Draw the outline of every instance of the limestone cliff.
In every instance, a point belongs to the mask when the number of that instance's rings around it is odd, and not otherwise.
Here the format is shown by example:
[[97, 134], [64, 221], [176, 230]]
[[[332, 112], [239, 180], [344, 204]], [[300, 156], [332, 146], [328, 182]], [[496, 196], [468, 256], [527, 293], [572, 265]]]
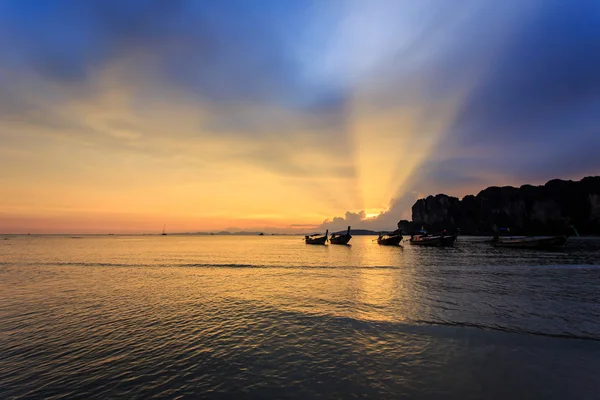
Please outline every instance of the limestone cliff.
[[600, 234], [600, 176], [587, 177], [579, 181], [552, 180], [542, 186], [523, 185], [519, 188], [509, 187], [489, 187], [475, 196], [471, 195], [465, 196], [462, 200], [442, 194], [418, 200], [412, 207], [412, 217], [414, 226], [424, 226], [431, 230], [459, 228], [463, 234], [490, 234], [494, 226], [501, 227], [510, 227], [511, 231], [523, 233], [552, 233], [567, 232], [570, 225], [574, 225], [581, 234]]

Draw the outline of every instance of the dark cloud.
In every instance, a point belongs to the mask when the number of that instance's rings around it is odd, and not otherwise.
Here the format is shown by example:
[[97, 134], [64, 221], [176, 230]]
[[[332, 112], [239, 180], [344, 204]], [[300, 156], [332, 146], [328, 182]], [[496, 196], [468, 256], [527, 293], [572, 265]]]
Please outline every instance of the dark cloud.
[[99, 90], [90, 81], [112, 63], [129, 62], [128, 73], [120, 78], [131, 93], [134, 107], [143, 112], [147, 102], [158, 102], [162, 94], [155, 86], [168, 87], [191, 105], [196, 101], [199, 108], [210, 112], [198, 125], [198, 129], [218, 135], [229, 134], [257, 137], [277, 131], [281, 135], [296, 134], [302, 129], [307, 135], [314, 131], [327, 132], [324, 142], [338, 146], [343, 143], [344, 125], [347, 114], [346, 88], [310, 81], [300, 72], [294, 46], [299, 40], [298, 33], [310, 23], [310, 2], [282, 2], [270, 0], [257, 4], [245, 1], [143, 0], [111, 0], [95, 1], [61, 0], [54, 1], [8, 0], [0, 4], [0, 78], [3, 71], [19, 70], [26, 80], [28, 71], [44, 79], [75, 88], [87, 87], [91, 90]]
[[[600, 3], [591, 1], [570, 2], [564, 1], [537, 2], [534, 8], [509, 25], [502, 39], [486, 35], [486, 20], [494, 20], [495, 16], [484, 11], [480, 16], [480, 24], [456, 32], [460, 37], [468, 32], [472, 33], [460, 47], [446, 49], [445, 57], [439, 58], [433, 68], [441, 66], [451, 71], [450, 65], [463, 66], [477, 77], [462, 103], [456, 116], [432, 151], [429, 159], [416, 170], [411, 180], [416, 188], [435, 193], [449, 188], [455, 192], [480, 184], [482, 188], [495, 183], [488, 180], [490, 176], [502, 176], [514, 182], [542, 181], [557, 177], [575, 177], [600, 171], [600, 158], [593, 155], [600, 153], [600, 7]], [[468, 65], [482, 66], [482, 51], [491, 56], [489, 64], [478, 73]], [[512, 12], [516, 14], [524, 8], [513, 3]], [[436, 77], [444, 77], [443, 82], [451, 78], [443, 71]]]
[[93, 69], [102, 67], [116, 57], [121, 57], [129, 52], [158, 49], [171, 40], [177, 32], [177, 19], [185, 10], [185, 1], [142, 1], [138, 0], [120, 1], [116, 0], [94, 1], [60, 0], [53, 1], [11, 0], [2, 3], [4, 34], [2, 48], [8, 51], [4, 56], [20, 62], [22, 66], [33, 69], [49, 79], [75, 83], [84, 81]]
[[33, 128], [39, 131], [40, 129], [55, 132], [68, 132], [81, 131], [85, 126], [72, 119], [59, 114], [49, 108], [42, 105], [39, 101], [28, 98], [12, 88], [6, 83], [0, 93], [0, 120], [2, 123], [2, 132], [17, 130], [17, 128]]
[[[545, 124], [549, 121], [560, 122], [579, 109], [600, 98], [600, 41], [600, 3], [588, 1], [572, 2], [549, 1], [522, 27], [514, 32], [510, 41], [504, 48], [499, 49], [500, 55], [496, 62], [487, 71], [466, 102], [456, 122], [455, 133], [465, 136], [463, 142], [478, 140], [511, 141], [517, 139], [546, 136]], [[555, 135], [564, 134], [564, 131], [554, 131]]]
[[132, 56], [145, 58], [146, 62], [135, 65], [141, 71], [151, 69], [162, 78], [199, 97], [219, 102], [261, 101], [294, 106], [303, 106], [322, 99], [318, 87], [308, 87], [299, 77], [289, 49], [295, 38], [294, 30], [306, 23], [308, 4], [294, 2], [282, 7], [276, 0], [253, 4], [243, 1], [220, 2], [216, 1], [198, 2], [191, 0], [127, 0], [80, 1], [76, 0], [60, 0], [49, 2], [19, 0], [3, 2], [2, 10], [5, 14], [3, 21], [5, 34], [0, 47], [10, 53], [4, 56], [27, 68], [31, 68], [47, 78], [65, 82], [84, 83], [90, 73], [115, 60]]

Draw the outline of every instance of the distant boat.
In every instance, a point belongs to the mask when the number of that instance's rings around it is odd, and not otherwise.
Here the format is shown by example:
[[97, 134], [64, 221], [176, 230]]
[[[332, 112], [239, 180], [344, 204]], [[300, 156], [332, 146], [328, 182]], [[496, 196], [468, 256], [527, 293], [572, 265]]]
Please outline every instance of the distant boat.
[[560, 235], [557, 236], [517, 236], [503, 237], [495, 236], [491, 242], [493, 246], [498, 247], [520, 248], [531, 249], [544, 249], [555, 248], [564, 246], [568, 236]]
[[167, 235], [165, 230], [166, 226], [166, 225], [163, 226], [163, 230], [161, 234], [161, 235], [165, 236]]
[[306, 244], [319, 245], [325, 245], [327, 241], [328, 237], [328, 231], [327, 229], [325, 235], [316, 234], [310, 235], [305, 236], [305, 242]]
[[431, 235], [425, 232], [419, 235], [412, 235], [410, 239], [411, 245], [425, 246], [436, 247], [446, 247], [453, 246], [458, 236], [458, 231], [452, 235], [448, 235], [444, 232], [436, 235]]
[[261, 232], [260, 234], [259, 232], [259, 236], [264, 236], [264, 233]]
[[344, 234], [333, 233], [330, 238], [329, 240], [331, 244], [334, 244], [347, 245], [350, 240], [352, 237], [350, 233], [352, 227], [348, 226], [347, 232]]
[[398, 246], [402, 240], [403, 239], [402, 232], [398, 230], [388, 234], [381, 234], [378, 236], [377, 243], [380, 245], [389, 245]]

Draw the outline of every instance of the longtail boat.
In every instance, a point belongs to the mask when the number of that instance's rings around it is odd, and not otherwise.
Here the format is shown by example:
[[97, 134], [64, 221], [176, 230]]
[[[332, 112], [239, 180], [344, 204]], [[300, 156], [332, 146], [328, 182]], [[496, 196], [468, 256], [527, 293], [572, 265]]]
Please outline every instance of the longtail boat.
[[378, 237], [377, 242], [380, 245], [395, 245], [395, 246], [399, 245], [403, 238], [401, 230], [397, 230], [391, 233], [385, 234], [381, 233]]
[[307, 244], [320, 245], [325, 245], [327, 241], [328, 237], [328, 229], [325, 234], [326, 235], [317, 234], [309, 235], [305, 236], [305, 243]]
[[443, 232], [436, 234], [429, 234], [422, 229], [418, 235], [412, 234], [409, 242], [413, 245], [421, 246], [440, 247], [446, 247], [453, 246], [459, 234], [459, 230], [457, 229], [454, 234], [448, 236], [445, 230]]
[[503, 237], [495, 236], [491, 242], [493, 246], [498, 247], [520, 248], [531, 249], [544, 249], [555, 248], [564, 246], [568, 236], [562, 235], [557, 236], [517, 236]]
[[347, 232], [344, 234], [333, 233], [329, 239], [330, 244], [334, 244], [347, 245], [350, 240], [352, 237], [350, 233], [352, 227], [348, 226]]

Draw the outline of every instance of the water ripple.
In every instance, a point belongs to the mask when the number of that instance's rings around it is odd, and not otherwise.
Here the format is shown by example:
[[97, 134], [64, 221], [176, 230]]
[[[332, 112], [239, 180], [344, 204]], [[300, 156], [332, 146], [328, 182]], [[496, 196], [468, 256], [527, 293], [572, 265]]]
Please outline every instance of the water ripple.
[[600, 297], [596, 283], [600, 277], [598, 242], [585, 239], [558, 253], [500, 252], [476, 240], [462, 239], [456, 249], [381, 249], [366, 238], [357, 238], [351, 249], [307, 248], [294, 238], [152, 238], [133, 240], [100, 237], [81, 240], [37, 237], [32, 239], [14, 238], [0, 253], [0, 393], [2, 398], [160, 398], [237, 397], [260, 398], [366, 397], [375, 398], [594, 398], [600, 390], [596, 372], [600, 369]]

